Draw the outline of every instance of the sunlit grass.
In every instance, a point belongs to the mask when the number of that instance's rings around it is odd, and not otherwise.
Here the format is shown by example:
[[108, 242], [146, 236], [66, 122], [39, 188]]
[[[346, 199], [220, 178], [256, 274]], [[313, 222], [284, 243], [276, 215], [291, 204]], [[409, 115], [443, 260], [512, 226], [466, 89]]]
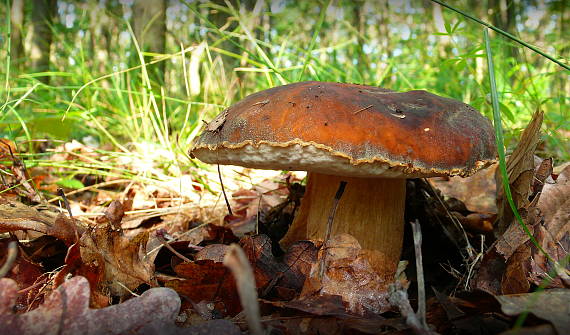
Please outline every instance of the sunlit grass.
[[[136, 152], [151, 143], [169, 152], [170, 163], [180, 167], [193, 166], [186, 153], [205, 122], [247, 94], [274, 86], [301, 80], [316, 80], [350, 82], [381, 86], [397, 90], [423, 89], [470, 103], [490, 118], [494, 113], [487, 102], [491, 91], [484, 62], [484, 46], [480, 38], [480, 25], [464, 19], [461, 15], [445, 11], [446, 32], [434, 32], [430, 25], [419, 26], [422, 16], [413, 16], [408, 27], [416, 37], [398, 40], [397, 32], [390, 32], [393, 52], [386, 56], [386, 51], [381, 49], [379, 32], [362, 31], [353, 25], [353, 18], [348, 14], [336, 21], [328, 20], [326, 14], [330, 1], [320, 2], [320, 11], [312, 11], [309, 7], [287, 8], [292, 12], [304, 14], [297, 17], [285, 17], [286, 11], [279, 14], [269, 13], [272, 25], [251, 25], [252, 16], [236, 7], [192, 2], [187, 5], [196, 25], [189, 45], [170, 42], [172, 53], [156, 56], [150, 61], [138, 46], [131, 31], [128, 43], [117, 43], [119, 36], [114, 40], [109, 61], [105, 63], [95, 57], [85, 42], [69, 32], [54, 27], [59, 56], [48, 73], [15, 73], [4, 66], [5, 90], [10, 89], [0, 113], [0, 133], [16, 142], [27, 141], [25, 152], [33, 152], [32, 140], [42, 138], [67, 140], [71, 137], [81, 140], [91, 136], [99, 146], [110, 145], [117, 151], [128, 154], [152, 156], [152, 152]], [[496, 92], [500, 99], [499, 109], [503, 121], [507, 151], [514, 146], [514, 141], [537, 108], [545, 110], [544, 153], [565, 162], [570, 159], [568, 93], [557, 89], [568, 73], [553, 63], [537, 62], [537, 58], [521, 48], [522, 59], [516, 60], [508, 57], [506, 50], [514, 45], [501, 37], [490, 41], [495, 56]], [[167, 71], [167, 85], [161, 86], [153, 83], [148, 70], [164, 61]], [[209, 16], [211, 10], [220, 10], [230, 15], [229, 25], [218, 27]], [[446, 37], [450, 41], [445, 54], [437, 54], [437, 45], [426, 45], [427, 41]], [[129, 33], [129, 24], [121, 18], [113, 17], [120, 30]], [[37, 81], [41, 76], [50, 78], [50, 86]], [[359, 45], [359, 40], [371, 46], [364, 48]], [[296, 25], [295, 34], [288, 28]], [[166, 157], [156, 157], [162, 162]]]

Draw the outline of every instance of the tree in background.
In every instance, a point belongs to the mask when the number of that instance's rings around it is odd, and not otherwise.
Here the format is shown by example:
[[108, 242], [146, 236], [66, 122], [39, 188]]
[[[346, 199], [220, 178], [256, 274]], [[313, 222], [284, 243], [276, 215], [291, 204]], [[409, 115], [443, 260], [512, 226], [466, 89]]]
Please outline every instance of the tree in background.
[[[32, 3], [31, 41], [30, 54], [31, 68], [33, 72], [44, 72], [49, 70], [51, 45], [53, 37], [52, 28], [53, 19], [57, 12], [57, 0], [34, 0]], [[39, 79], [45, 83], [49, 83], [49, 76], [44, 76]]]
[[[142, 51], [150, 52], [160, 54], [165, 54], [166, 14], [167, 0], [135, 0], [133, 6], [133, 14], [132, 18], [134, 32]], [[151, 80], [160, 85], [164, 85], [165, 62], [161, 62], [148, 68]], [[146, 63], [151, 58], [145, 58]]]
[[24, 64], [23, 65], [24, 55], [23, 36], [22, 32], [24, 20], [24, 0], [14, 0], [11, 5], [10, 13], [11, 17], [11, 43], [10, 48], [11, 58], [11, 62], [16, 69], [22, 69]]

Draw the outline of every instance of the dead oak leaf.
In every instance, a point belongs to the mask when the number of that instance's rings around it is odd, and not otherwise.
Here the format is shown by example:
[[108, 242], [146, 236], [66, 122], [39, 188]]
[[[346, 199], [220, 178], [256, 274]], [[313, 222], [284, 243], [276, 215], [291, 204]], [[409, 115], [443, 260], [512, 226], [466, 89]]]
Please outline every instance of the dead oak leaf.
[[[548, 288], [567, 287], [568, 269], [556, 269], [553, 264], [530, 240], [528, 235], [517, 222], [513, 222], [506, 231], [489, 250], [484, 257], [478, 273], [474, 281], [474, 287], [486, 290], [495, 294], [506, 294], [527, 293], [532, 284], [540, 285], [544, 279], [548, 279]], [[566, 167], [560, 174], [556, 181], [546, 182], [538, 199], [533, 200], [524, 212], [523, 218], [531, 233], [543, 250], [556, 262], [564, 263], [570, 249], [570, 167]], [[553, 278], [549, 276], [554, 273], [558, 275]]]
[[99, 286], [100, 291], [108, 291], [113, 295], [122, 297], [129, 294], [128, 290], [134, 290], [140, 285], [145, 283], [153, 286], [157, 285], [154, 276], [154, 265], [147, 254], [148, 231], [127, 231], [114, 229], [108, 224], [103, 224], [86, 231], [80, 239], [81, 260], [86, 264], [99, 269], [103, 275], [103, 280]]
[[165, 282], [165, 286], [171, 288], [194, 303], [198, 303], [202, 301], [217, 302], [219, 311], [225, 314], [234, 315], [241, 311], [241, 305], [233, 276], [223, 263], [209, 260], [201, 260], [193, 262], [179, 264], [173, 268], [179, 278], [171, 278]]
[[227, 320], [214, 320], [200, 325], [187, 328], [178, 328], [174, 322], [180, 307], [180, 299], [174, 290], [166, 288], [154, 288], [146, 291], [139, 297], [133, 298], [120, 304], [100, 309], [89, 309], [89, 285], [86, 279], [82, 277], [74, 277], [64, 283], [45, 300], [44, 304], [32, 311], [22, 314], [14, 314], [13, 308], [18, 288], [16, 283], [10, 279], [0, 279], [0, 322], [3, 326], [2, 333], [6, 335], [18, 334], [35, 335], [60, 335], [83, 334], [89, 335], [106, 334], [129, 334], [142, 335], [159, 334], [177, 335], [198, 333], [207, 334], [211, 333], [240, 334], [239, 329]]

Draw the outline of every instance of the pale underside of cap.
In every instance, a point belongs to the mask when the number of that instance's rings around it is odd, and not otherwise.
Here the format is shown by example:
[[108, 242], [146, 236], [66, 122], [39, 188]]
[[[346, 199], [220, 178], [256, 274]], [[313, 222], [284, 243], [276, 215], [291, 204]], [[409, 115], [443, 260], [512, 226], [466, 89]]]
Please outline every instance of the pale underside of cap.
[[358, 160], [352, 158], [341, 152], [335, 151], [327, 146], [311, 142], [304, 142], [300, 140], [295, 140], [284, 143], [260, 142], [255, 144], [250, 141], [237, 144], [226, 143], [220, 143], [214, 146], [203, 144], [192, 148], [192, 154], [204, 162], [212, 164], [233, 165], [238, 165], [251, 168], [279, 170], [315, 172], [325, 174], [354, 177], [375, 178], [416, 178], [451, 175], [468, 176], [480, 169], [493, 163], [494, 160], [475, 162], [470, 169], [464, 168], [442, 169], [425, 167], [419, 162], [394, 161], [384, 156], [375, 156], [371, 158]]

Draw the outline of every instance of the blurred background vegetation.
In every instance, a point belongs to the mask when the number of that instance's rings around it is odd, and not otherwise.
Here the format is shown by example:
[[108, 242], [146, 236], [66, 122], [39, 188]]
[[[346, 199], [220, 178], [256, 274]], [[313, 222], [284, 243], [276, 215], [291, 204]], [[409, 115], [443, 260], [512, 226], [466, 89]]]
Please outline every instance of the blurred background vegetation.
[[[87, 1], [43, 0], [4, 0], [1, 5], [0, 65], [0, 136], [18, 144], [20, 153], [27, 153], [31, 162], [47, 147], [75, 139], [110, 153], [146, 155], [156, 152], [162, 164], [170, 164], [184, 155], [203, 125], [224, 108], [253, 92], [278, 85], [305, 80], [337, 81], [373, 85], [398, 90], [422, 89], [469, 103], [486, 115], [491, 116], [490, 92], [483, 37], [483, 26], [428, 0], [359, 1], [347, 0], [313, 1], [274, 0], [213, 1], [149, 0], [91, 0]], [[543, 156], [555, 156], [557, 162], [570, 160], [570, 71], [492, 31], [492, 46], [507, 147], [512, 148], [535, 109], [545, 110]], [[570, 8], [568, 0], [462, 0], [450, 4], [531, 44], [567, 65], [570, 58]]]

